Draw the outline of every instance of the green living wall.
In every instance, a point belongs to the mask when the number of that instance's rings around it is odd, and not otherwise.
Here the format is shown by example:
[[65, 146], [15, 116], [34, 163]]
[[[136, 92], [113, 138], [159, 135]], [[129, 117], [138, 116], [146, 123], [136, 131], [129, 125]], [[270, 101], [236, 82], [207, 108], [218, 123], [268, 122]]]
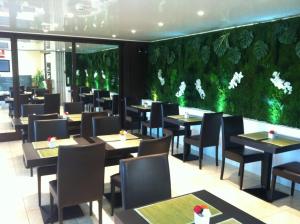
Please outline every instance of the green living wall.
[[[177, 102], [181, 105], [216, 111], [222, 111], [229, 114], [239, 115], [276, 124], [281, 124], [300, 128], [300, 107], [299, 103], [300, 95], [300, 17], [292, 19], [254, 25], [215, 32], [151, 43], [149, 47], [148, 91], [148, 95], [154, 100]], [[236, 72], [237, 82], [232, 78]], [[233, 88], [229, 87], [231, 82]]]
[[[77, 54], [76, 86], [86, 86], [92, 88], [100, 89], [104, 89], [115, 92], [118, 92], [119, 88], [119, 51], [117, 47], [116, 49], [106, 50], [94, 53], [84, 54]], [[71, 74], [71, 53], [66, 53], [66, 72], [68, 79], [66, 80], [70, 80]]]

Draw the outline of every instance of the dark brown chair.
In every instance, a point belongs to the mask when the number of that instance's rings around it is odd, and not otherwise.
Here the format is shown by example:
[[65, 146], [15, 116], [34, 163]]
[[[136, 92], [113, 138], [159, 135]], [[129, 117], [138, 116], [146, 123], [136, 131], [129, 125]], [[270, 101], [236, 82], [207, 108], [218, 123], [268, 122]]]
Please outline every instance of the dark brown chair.
[[128, 106], [135, 105], [139, 105], [141, 104], [141, 100], [134, 97], [124, 97], [124, 112], [125, 118], [124, 125], [127, 130], [132, 130], [137, 129], [139, 130], [141, 126], [140, 125], [140, 114], [136, 113], [132, 111], [127, 110], [126, 107]]
[[121, 187], [122, 197], [122, 203], [123, 209], [130, 209], [142, 206], [144, 205], [171, 198], [171, 188], [169, 167], [168, 158], [168, 154], [160, 154], [156, 155], [153, 155], [121, 160], [120, 163]]
[[119, 95], [113, 95], [112, 97], [111, 108], [106, 110], [110, 115], [118, 115], [119, 113]]
[[185, 143], [199, 147], [199, 166], [200, 170], [202, 167], [203, 153], [203, 149], [207, 147], [210, 147], [215, 146], [215, 154], [216, 166], [218, 166], [218, 154], [219, 138], [220, 132], [221, 120], [223, 113], [204, 113], [201, 126], [200, 135], [196, 135], [184, 138]]
[[60, 114], [60, 94], [58, 93], [56, 94], [45, 94], [44, 99], [45, 108], [44, 109], [46, 114], [52, 113], [56, 113]]
[[[162, 153], [168, 154], [169, 152], [170, 144], [171, 140], [171, 136], [167, 136], [162, 138], [156, 139], [142, 140], [139, 147], [138, 152], [138, 157], [159, 154], [164, 154]], [[118, 173], [111, 176], [111, 214], [112, 216], [114, 212], [115, 202], [115, 188], [121, 188], [121, 180], [120, 173]]]
[[30, 100], [30, 95], [28, 94], [20, 94], [19, 97], [19, 101], [20, 105], [24, 104], [28, 104]]
[[[83, 104], [86, 106], [87, 105], [89, 109], [89, 110], [89, 111], [93, 111], [91, 110], [90, 109], [93, 105], [93, 97], [92, 95], [88, 95], [86, 96], [80, 96], [80, 101], [84, 103]], [[92, 90], [88, 87], [80, 87], [79, 93], [81, 94], [86, 93], [90, 93], [91, 91]]]
[[240, 163], [239, 173], [240, 179], [240, 189], [242, 189], [244, 172], [244, 165], [247, 163], [255, 162], [263, 160], [263, 153], [252, 149], [246, 148], [242, 145], [234, 143], [230, 141], [230, 137], [235, 135], [244, 134], [243, 116], [230, 116], [228, 117], [223, 117], [222, 120], [222, 163], [221, 174], [220, 179], [224, 179], [223, 178], [225, 163], [225, 159], [227, 158], [236, 162]]
[[28, 117], [29, 114], [44, 114], [44, 104], [22, 104], [21, 107], [21, 116], [24, 117]]
[[80, 133], [81, 137], [88, 138], [93, 136], [93, 130], [92, 121], [92, 117], [103, 117], [108, 116], [107, 112], [84, 112], [83, 114], [82, 112], [81, 127]]
[[144, 126], [150, 129], [150, 135], [152, 138], [152, 128], [156, 128], [157, 130], [157, 139], [159, 136], [159, 128], [163, 127], [162, 126], [162, 116], [161, 107], [162, 103], [157, 102], [153, 102], [151, 106], [150, 120], [148, 121], [144, 121], [142, 122], [142, 126]]
[[99, 223], [102, 224], [102, 201], [104, 189], [104, 173], [105, 151], [105, 144], [90, 144], [92, 145], [80, 146], [59, 146], [57, 170], [57, 180], [49, 182], [50, 194], [51, 214], [53, 214], [53, 210], [54, 198], [57, 202], [58, 212], [58, 220], [60, 224], [63, 224], [63, 208], [81, 203], [90, 202], [90, 215], [92, 215], [92, 202], [97, 199], [98, 203]]
[[105, 110], [109, 108], [109, 105], [106, 103], [97, 102], [96, 99], [99, 98], [99, 99], [103, 97], [110, 97], [110, 92], [106, 90], [98, 90], [95, 92], [94, 90], [94, 106], [97, 105], [95, 106], [102, 108], [100, 109]]
[[283, 164], [273, 167], [272, 176], [271, 195], [271, 200], [273, 200], [273, 195], [275, 190], [276, 180], [277, 176], [287, 179], [291, 181], [291, 196], [293, 196], [294, 195], [295, 183], [300, 183], [300, 162], [295, 162], [297, 161]]
[[[163, 131], [164, 135], [170, 135], [172, 136], [171, 151], [171, 155], [173, 155], [174, 149], [174, 139], [176, 135], [177, 137], [177, 149], [179, 146], [179, 136], [183, 136], [185, 133], [185, 131], [183, 127], [180, 127], [180, 125], [176, 125], [168, 122], [163, 121], [162, 124]], [[178, 104], [170, 103], [165, 103], [161, 105], [162, 107], [162, 117], [164, 118], [168, 116], [175, 115], [179, 115], [179, 106]]]
[[121, 128], [121, 120], [119, 116], [115, 116], [111, 117], [105, 116], [107, 117], [93, 117], [92, 119], [93, 133], [93, 137], [100, 136], [98, 135], [103, 135], [116, 134], [120, 132]]
[[32, 91], [33, 95], [40, 96], [38, 97], [43, 96], [46, 94], [46, 89], [44, 88], [33, 88]]
[[84, 108], [83, 103], [81, 102], [65, 102], [64, 105], [64, 110], [65, 114], [67, 112], [70, 114], [81, 114], [83, 112]]
[[[67, 120], [63, 119], [52, 119], [50, 120], [35, 120], [34, 123], [34, 141], [42, 141], [47, 140], [48, 136], [56, 137], [60, 139], [67, 138], [69, 138], [68, 131], [68, 125]], [[41, 178], [42, 176], [51, 175], [56, 173], [57, 167], [56, 165], [47, 165], [49, 166], [45, 166], [37, 167], [38, 189], [38, 195], [39, 205], [41, 205]]]

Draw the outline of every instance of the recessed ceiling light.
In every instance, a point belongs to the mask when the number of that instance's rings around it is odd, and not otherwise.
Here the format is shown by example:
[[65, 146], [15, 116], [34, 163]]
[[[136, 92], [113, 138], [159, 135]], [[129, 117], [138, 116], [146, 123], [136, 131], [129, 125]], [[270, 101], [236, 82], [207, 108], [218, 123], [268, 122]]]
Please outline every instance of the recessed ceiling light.
[[69, 12], [70, 13], [66, 13], [66, 17], [71, 18], [75, 17], [74, 16], [74, 14]]
[[158, 22], [158, 26], [160, 27], [164, 26], [164, 23], [162, 22]]
[[198, 17], [199, 16], [203, 16], [204, 15], [204, 11], [200, 10], [197, 12]]
[[50, 30], [45, 29], [42, 31], [46, 33]]
[[69, 49], [72, 49], [72, 46], [69, 46]]
[[62, 48], [62, 51], [65, 51], [65, 48]]
[[132, 34], [135, 34], [136, 32], [135, 28], [134, 30], [133, 28], [131, 31]]
[[81, 46], [78, 44], [75, 46], [78, 48]]
[[98, 26], [96, 25], [98, 24], [94, 23], [91, 25], [95, 28]]
[[116, 38], [116, 35], [114, 34], [111, 36], [114, 38]]

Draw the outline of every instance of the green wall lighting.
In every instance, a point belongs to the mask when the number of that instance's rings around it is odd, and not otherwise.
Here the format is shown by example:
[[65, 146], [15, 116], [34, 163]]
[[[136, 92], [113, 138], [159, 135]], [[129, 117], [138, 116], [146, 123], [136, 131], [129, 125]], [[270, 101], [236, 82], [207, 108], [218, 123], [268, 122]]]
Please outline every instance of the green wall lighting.
[[219, 112], [223, 112], [225, 110], [226, 104], [226, 95], [225, 90], [219, 89], [218, 92], [217, 100], [216, 105], [216, 111]]

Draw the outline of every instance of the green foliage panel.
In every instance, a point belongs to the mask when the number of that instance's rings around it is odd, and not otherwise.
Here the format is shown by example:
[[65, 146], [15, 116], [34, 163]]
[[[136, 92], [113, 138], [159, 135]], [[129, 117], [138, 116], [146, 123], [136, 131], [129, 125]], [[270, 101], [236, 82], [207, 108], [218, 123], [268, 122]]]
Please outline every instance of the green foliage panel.
[[[77, 54], [76, 86], [87, 86], [93, 88], [100, 89], [104, 89], [115, 92], [118, 92], [119, 88], [119, 49], [114, 49], [110, 50], [107, 50], [99, 52], [87, 54]], [[66, 52], [66, 68], [67, 80], [71, 80], [71, 54]]]
[[[175, 102], [186, 106], [223, 112], [235, 115], [239, 115], [276, 124], [281, 124], [300, 128], [300, 108], [299, 104], [300, 94], [300, 17], [287, 20], [279, 21], [215, 32], [151, 43], [149, 47], [149, 66], [147, 78], [148, 96], [156, 100]], [[277, 88], [271, 81], [272, 75], [275, 71], [280, 73], [280, 78], [292, 86], [292, 94], [285, 94], [283, 89]], [[229, 84], [235, 72], [241, 72], [244, 76], [235, 88], [229, 89]], [[205, 93], [205, 99], [201, 98], [195, 87], [196, 79], [201, 79], [201, 87]], [[187, 84], [183, 96], [175, 97], [183, 80]], [[161, 79], [165, 79], [162, 86]], [[161, 70], [160, 77], [157, 73]]]

